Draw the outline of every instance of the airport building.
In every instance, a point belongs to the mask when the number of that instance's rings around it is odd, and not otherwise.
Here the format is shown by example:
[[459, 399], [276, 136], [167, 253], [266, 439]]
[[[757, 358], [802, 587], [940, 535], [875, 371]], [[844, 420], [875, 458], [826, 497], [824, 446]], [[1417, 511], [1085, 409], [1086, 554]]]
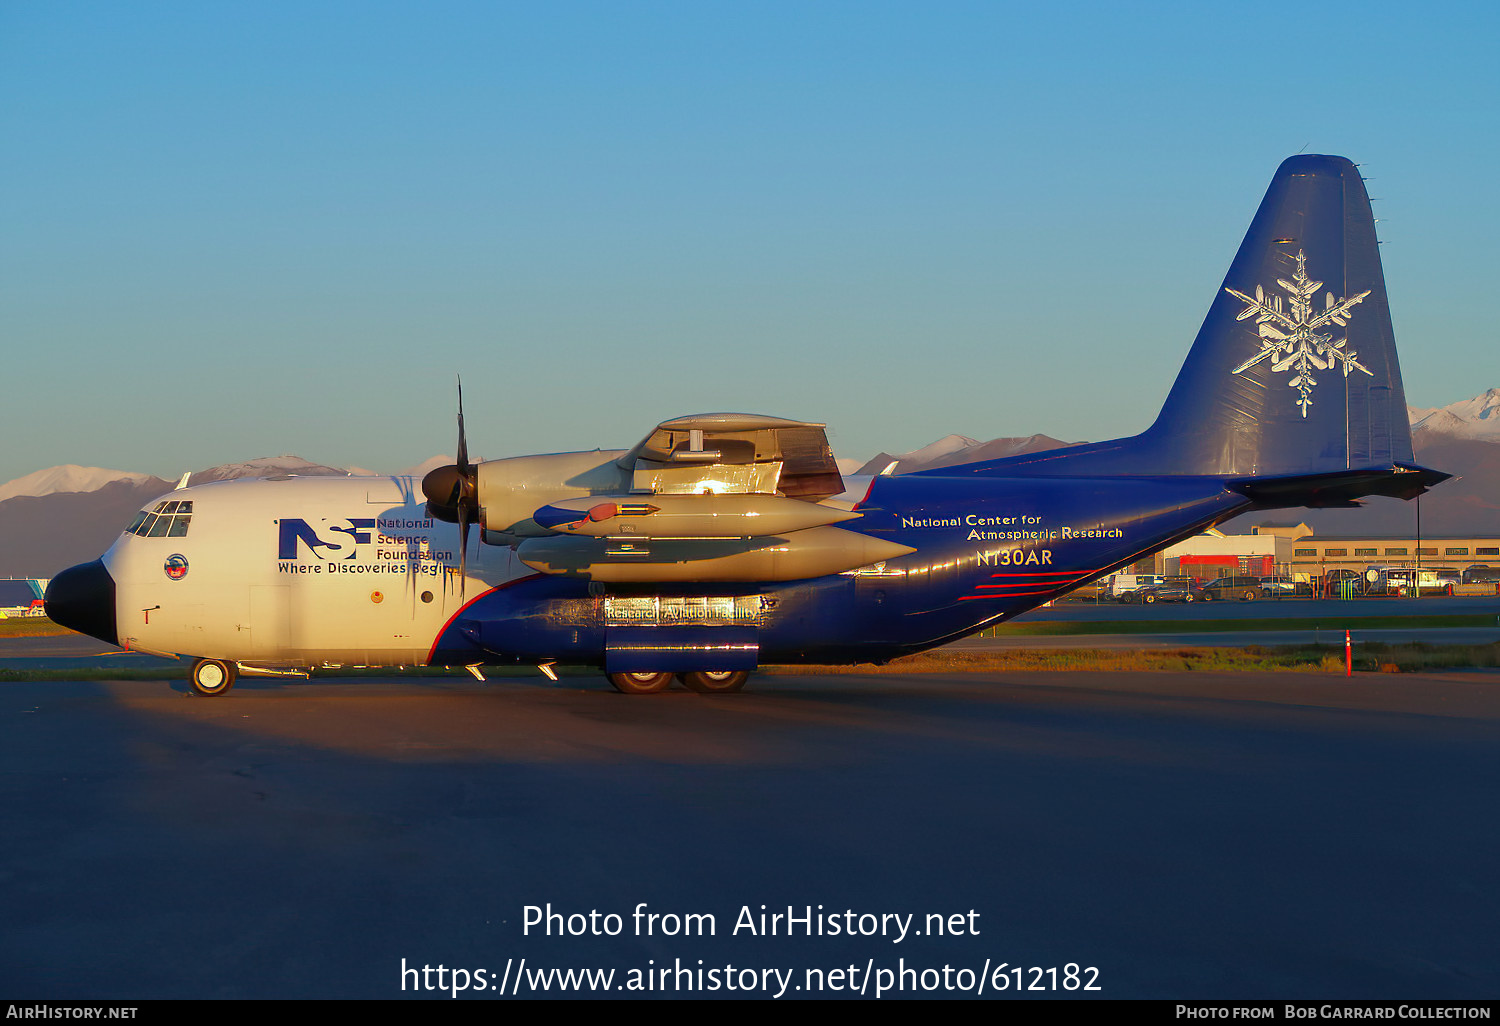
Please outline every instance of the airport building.
[[1419, 542], [1413, 537], [1326, 536], [1321, 537], [1306, 536], [1293, 542], [1290, 565], [1291, 572], [1322, 576], [1335, 569], [1363, 570], [1371, 565], [1418, 565], [1425, 568], [1462, 570], [1475, 566], [1500, 566], [1500, 536], [1423, 537]]
[[1274, 574], [1316, 580], [1335, 570], [1363, 571], [1372, 566], [1412, 566], [1460, 571], [1476, 566], [1500, 567], [1500, 535], [1422, 537], [1419, 542], [1415, 536], [1364, 536], [1342, 535], [1316, 536], [1307, 523], [1269, 522], [1253, 527], [1250, 534], [1229, 535], [1214, 529], [1171, 546], [1148, 561], [1142, 560], [1136, 572], [1208, 579], [1231, 574], [1266, 575]]
[[42, 615], [41, 603], [48, 581], [44, 579], [0, 579], [0, 618], [30, 615]]
[[1229, 535], [1213, 528], [1207, 531], [1170, 547], [1155, 557], [1156, 568], [1151, 571], [1169, 576], [1187, 576], [1204, 579], [1241, 575], [1265, 576], [1285, 572], [1282, 568], [1291, 558], [1292, 539], [1276, 534]]

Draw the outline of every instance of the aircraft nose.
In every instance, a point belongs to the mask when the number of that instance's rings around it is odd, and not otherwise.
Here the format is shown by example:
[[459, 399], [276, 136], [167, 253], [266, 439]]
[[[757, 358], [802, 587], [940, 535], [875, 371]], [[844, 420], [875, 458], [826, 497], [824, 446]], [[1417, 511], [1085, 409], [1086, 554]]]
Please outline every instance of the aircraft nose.
[[47, 616], [58, 624], [118, 646], [116, 612], [116, 586], [108, 571], [100, 559], [66, 569], [51, 580], [45, 592], [44, 607]]

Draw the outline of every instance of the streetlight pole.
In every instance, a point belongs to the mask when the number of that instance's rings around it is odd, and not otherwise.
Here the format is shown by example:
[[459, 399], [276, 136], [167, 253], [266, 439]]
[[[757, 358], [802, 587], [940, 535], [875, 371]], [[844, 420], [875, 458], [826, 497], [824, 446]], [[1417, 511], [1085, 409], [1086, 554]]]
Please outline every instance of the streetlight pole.
[[1416, 565], [1414, 585], [1416, 597], [1420, 598], [1421, 594], [1421, 560], [1422, 556], [1420, 500], [1420, 494], [1415, 498], [1416, 524]]

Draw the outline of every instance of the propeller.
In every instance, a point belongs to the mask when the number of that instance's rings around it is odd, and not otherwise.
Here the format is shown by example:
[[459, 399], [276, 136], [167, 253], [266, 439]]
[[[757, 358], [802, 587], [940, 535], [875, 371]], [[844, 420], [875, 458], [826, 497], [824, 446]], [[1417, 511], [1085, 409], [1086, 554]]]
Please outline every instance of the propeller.
[[458, 524], [461, 544], [461, 598], [466, 580], [467, 542], [470, 524], [477, 518], [479, 510], [477, 496], [477, 468], [469, 461], [464, 422], [461, 382], [461, 377], [458, 383], [458, 438], [455, 464], [436, 468], [424, 476], [422, 490], [427, 499], [427, 513], [432, 518]]

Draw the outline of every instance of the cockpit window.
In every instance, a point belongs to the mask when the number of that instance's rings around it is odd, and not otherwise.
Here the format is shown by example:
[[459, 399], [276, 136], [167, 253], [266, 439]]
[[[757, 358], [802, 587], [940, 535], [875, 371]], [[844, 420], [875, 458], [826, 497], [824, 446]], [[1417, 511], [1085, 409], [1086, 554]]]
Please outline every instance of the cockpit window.
[[183, 537], [187, 535], [193, 504], [192, 500], [174, 500], [159, 502], [152, 510], [139, 512], [125, 533], [145, 537]]

